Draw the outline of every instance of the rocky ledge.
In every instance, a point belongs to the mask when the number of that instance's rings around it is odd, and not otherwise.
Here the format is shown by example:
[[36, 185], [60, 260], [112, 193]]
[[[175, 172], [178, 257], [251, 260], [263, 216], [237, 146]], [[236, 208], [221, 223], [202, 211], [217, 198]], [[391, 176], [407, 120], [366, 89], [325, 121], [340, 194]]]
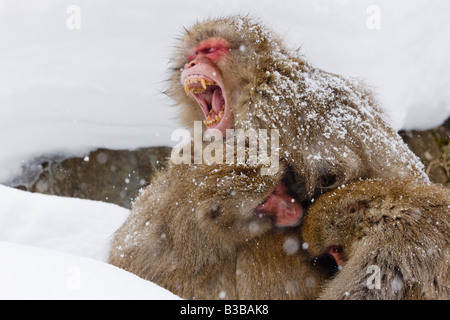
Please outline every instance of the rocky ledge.
[[[170, 147], [151, 147], [134, 150], [115, 150], [99, 149], [83, 157], [78, 158], [60, 159], [55, 158], [41, 162], [36, 174], [23, 183], [16, 183], [15, 187], [25, 190], [47, 194], [96, 200], [114, 203], [123, 207], [130, 208], [133, 201], [140, 189], [148, 185], [154, 173], [164, 167], [170, 155]], [[450, 187], [450, 118], [444, 124], [434, 129], [425, 131], [403, 131], [399, 133], [404, 140], [423, 162], [432, 181], [446, 185]]]

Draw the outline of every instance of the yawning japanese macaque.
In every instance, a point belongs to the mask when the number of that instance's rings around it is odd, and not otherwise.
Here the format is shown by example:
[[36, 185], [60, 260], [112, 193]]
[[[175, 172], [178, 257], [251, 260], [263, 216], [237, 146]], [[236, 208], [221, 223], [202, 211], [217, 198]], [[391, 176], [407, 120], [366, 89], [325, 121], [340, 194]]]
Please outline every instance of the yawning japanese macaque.
[[292, 167], [299, 182], [300, 203], [338, 186], [362, 178], [375, 178], [408, 177], [427, 181], [422, 164], [402, 140], [394, 129], [388, 125], [372, 94], [363, 83], [314, 68], [297, 52], [287, 49], [279, 36], [267, 29], [258, 20], [247, 17], [235, 16], [227, 18], [210, 20], [196, 24], [185, 32], [184, 36], [178, 44], [172, 62], [172, 72], [168, 94], [177, 102], [178, 116], [186, 128], [193, 128], [194, 121], [204, 121], [205, 128], [215, 128], [225, 134], [227, 129], [278, 129], [280, 136], [280, 156]]
[[228, 129], [257, 130], [279, 130], [280, 171], [268, 176], [261, 175], [261, 167], [245, 163], [198, 165], [173, 164], [156, 178], [139, 196], [128, 219], [116, 234], [112, 246], [110, 262], [169, 289], [184, 298], [215, 299], [220, 298], [241, 299], [312, 299], [318, 296], [322, 282], [330, 275], [320, 269], [317, 260], [308, 260], [298, 226], [313, 199], [341, 185], [363, 178], [408, 178], [420, 181], [428, 181], [422, 165], [392, 128], [387, 124], [372, 95], [362, 83], [314, 68], [298, 52], [287, 49], [280, 38], [256, 19], [239, 16], [207, 20], [187, 29], [177, 46], [173, 58], [168, 94], [179, 106], [175, 112], [185, 127], [193, 129], [195, 121], [203, 121], [205, 129], [216, 129], [225, 135]]

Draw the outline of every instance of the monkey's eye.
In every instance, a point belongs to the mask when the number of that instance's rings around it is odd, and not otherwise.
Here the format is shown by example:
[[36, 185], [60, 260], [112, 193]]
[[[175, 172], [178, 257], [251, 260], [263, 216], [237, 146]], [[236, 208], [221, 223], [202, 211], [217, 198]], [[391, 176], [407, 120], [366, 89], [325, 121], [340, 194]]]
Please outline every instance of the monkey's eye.
[[216, 47], [208, 47], [197, 51], [193, 54], [188, 57], [188, 60], [189, 62], [196, 58], [199, 53], [204, 54], [211, 54], [217, 51], [219, 49]]
[[201, 52], [205, 54], [213, 53], [218, 50], [217, 49], [216, 47], [207, 47], [209, 48], [202, 49]]

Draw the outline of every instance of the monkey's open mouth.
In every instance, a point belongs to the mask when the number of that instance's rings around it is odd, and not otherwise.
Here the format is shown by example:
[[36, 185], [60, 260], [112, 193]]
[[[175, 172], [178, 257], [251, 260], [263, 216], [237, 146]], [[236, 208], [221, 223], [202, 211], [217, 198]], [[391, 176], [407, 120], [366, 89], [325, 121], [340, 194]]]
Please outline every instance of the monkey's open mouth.
[[226, 101], [221, 86], [214, 80], [204, 75], [189, 75], [184, 81], [185, 91], [187, 95], [193, 94], [192, 95], [200, 106], [205, 116], [206, 120], [203, 121], [208, 128], [213, 128], [217, 127], [224, 117], [226, 106]]

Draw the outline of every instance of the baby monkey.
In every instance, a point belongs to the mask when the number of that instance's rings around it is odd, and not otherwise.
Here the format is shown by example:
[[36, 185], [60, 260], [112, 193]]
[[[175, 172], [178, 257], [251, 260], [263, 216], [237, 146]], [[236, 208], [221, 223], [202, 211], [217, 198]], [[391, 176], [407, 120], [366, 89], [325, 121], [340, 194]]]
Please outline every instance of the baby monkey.
[[339, 267], [338, 273], [325, 286], [319, 298], [324, 299], [450, 299], [450, 189], [440, 185], [420, 183], [409, 180], [394, 179], [396, 180], [373, 180], [359, 181], [340, 188], [322, 196], [309, 208], [302, 225], [302, 237], [308, 244], [311, 255], [318, 256], [329, 254], [334, 257]]

